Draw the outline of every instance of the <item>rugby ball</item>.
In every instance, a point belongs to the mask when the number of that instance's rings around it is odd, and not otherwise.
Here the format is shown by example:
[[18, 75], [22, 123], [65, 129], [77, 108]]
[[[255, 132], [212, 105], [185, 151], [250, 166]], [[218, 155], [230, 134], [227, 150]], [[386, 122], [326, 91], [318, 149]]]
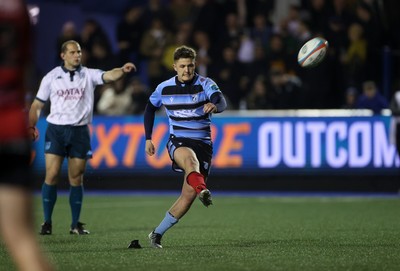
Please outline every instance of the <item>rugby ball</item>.
[[305, 68], [314, 67], [321, 63], [325, 57], [328, 47], [328, 41], [320, 37], [315, 37], [304, 44], [299, 51], [297, 59], [300, 66]]

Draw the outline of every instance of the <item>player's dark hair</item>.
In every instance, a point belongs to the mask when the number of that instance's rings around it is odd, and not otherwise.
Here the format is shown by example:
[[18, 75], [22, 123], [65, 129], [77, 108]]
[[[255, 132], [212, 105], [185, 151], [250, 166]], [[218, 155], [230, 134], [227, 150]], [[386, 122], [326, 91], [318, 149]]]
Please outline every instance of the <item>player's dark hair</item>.
[[174, 53], [174, 61], [176, 61], [182, 58], [185, 58], [196, 59], [196, 52], [194, 49], [184, 45], [177, 48], [176, 49]]
[[70, 40], [66, 41], [62, 44], [61, 49], [61, 53], [65, 53], [67, 50], [67, 46], [70, 44], [75, 44], [79, 46], [79, 43], [77, 41], [73, 40]]

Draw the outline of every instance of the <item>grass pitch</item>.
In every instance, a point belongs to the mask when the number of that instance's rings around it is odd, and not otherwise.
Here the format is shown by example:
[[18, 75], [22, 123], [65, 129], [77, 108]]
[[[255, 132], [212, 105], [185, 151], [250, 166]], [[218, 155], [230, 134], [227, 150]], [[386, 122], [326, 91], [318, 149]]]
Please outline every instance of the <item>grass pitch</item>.
[[[164, 249], [149, 248], [147, 235], [161, 221], [166, 211], [175, 200], [177, 195], [146, 196], [140, 195], [94, 195], [86, 193], [81, 218], [91, 232], [88, 236], [69, 235], [70, 213], [67, 196], [59, 195], [53, 218], [53, 236], [37, 236], [44, 249], [59, 270], [153, 270], [205, 270], [209, 271], [264, 270], [400, 270], [400, 197], [336, 197], [306, 196], [296, 197], [287, 196], [275, 197], [222, 195], [214, 194], [214, 205], [206, 209], [197, 199], [188, 214], [164, 236], [162, 242]], [[0, 270], [16, 270], [5, 250], [4, 246], [0, 243]], [[41, 203], [38, 195], [36, 202], [36, 226], [38, 231], [42, 218]], [[127, 249], [128, 243], [134, 239], [139, 239], [142, 249]]]

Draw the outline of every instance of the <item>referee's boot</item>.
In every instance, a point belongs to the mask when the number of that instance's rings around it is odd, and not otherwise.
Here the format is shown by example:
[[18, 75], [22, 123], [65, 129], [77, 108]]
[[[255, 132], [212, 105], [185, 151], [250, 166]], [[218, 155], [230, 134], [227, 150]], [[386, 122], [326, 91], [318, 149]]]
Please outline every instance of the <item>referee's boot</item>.
[[52, 224], [48, 222], [44, 222], [41, 226], [41, 229], [39, 233], [41, 235], [51, 235], [52, 233]]
[[83, 235], [89, 234], [90, 232], [84, 228], [85, 223], [78, 222], [76, 227], [71, 227], [70, 232], [70, 234]]

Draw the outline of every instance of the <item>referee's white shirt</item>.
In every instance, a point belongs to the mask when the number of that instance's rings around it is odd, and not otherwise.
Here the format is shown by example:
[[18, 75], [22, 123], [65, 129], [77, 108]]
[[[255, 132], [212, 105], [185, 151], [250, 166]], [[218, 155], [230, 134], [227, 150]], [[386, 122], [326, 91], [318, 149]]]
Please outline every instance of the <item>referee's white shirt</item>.
[[43, 77], [36, 98], [45, 103], [49, 98], [51, 103], [50, 112], [46, 120], [50, 123], [58, 125], [68, 125], [79, 126], [91, 123], [93, 115], [94, 97], [95, 86], [104, 84], [103, 77], [104, 71], [97, 69], [92, 69], [82, 66], [77, 69], [72, 76], [68, 70], [61, 66], [55, 68]]

